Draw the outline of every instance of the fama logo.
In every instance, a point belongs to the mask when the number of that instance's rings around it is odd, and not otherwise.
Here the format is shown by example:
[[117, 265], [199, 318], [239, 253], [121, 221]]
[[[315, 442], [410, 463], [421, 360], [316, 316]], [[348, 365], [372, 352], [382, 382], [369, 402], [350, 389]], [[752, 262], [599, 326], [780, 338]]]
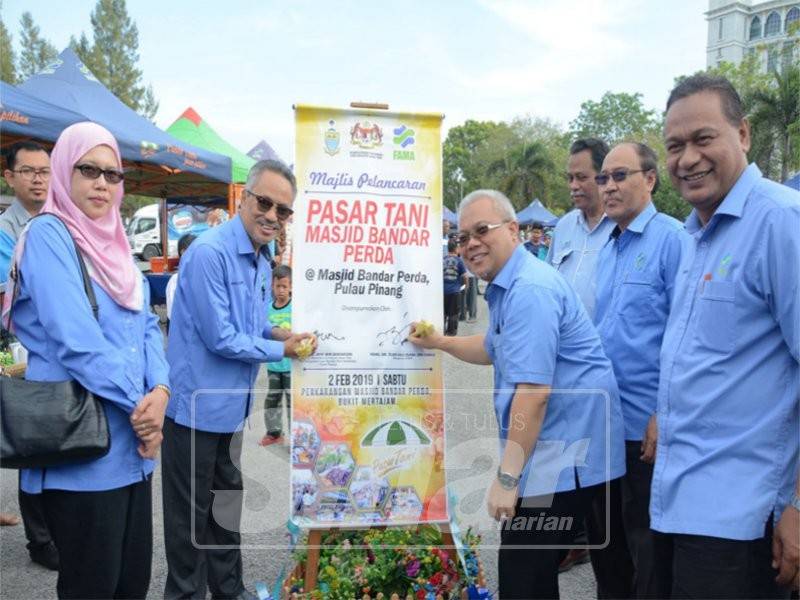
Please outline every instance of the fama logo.
[[393, 152], [393, 159], [398, 160], [415, 160], [415, 153], [407, 148], [415, 144], [415, 131], [402, 125], [398, 128], [393, 129], [394, 136], [393, 139], [394, 146], [398, 146], [402, 149], [395, 149]]

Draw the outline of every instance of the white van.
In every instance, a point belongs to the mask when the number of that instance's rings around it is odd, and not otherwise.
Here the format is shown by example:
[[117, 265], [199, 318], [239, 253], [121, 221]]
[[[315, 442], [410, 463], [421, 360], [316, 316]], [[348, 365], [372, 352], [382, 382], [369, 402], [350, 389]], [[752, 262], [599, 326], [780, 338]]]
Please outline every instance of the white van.
[[[136, 211], [127, 227], [127, 236], [134, 255], [147, 261], [154, 257], [162, 255], [161, 244], [160, 210], [158, 204], [149, 204]], [[169, 256], [177, 256], [177, 240], [170, 239], [168, 242], [169, 246]]]

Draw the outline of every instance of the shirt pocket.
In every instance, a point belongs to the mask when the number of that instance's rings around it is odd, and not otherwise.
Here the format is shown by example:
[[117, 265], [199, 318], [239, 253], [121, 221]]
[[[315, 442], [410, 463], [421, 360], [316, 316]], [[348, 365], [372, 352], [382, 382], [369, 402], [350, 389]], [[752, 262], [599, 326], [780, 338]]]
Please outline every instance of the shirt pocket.
[[735, 283], [725, 281], [704, 281], [701, 285], [698, 303], [696, 328], [698, 345], [706, 349], [721, 353], [728, 353], [733, 349], [735, 342], [734, 332], [735, 326]]
[[627, 274], [620, 288], [620, 296], [617, 307], [618, 317], [622, 320], [637, 325], [647, 324], [654, 320], [655, 316], [652, 306], [655, 299], [655, 286], [654, 275], [644, 272], [632, 272]]
[[563, 248], [556, 251], [554, 257], [553, 262], [553, 266], [556, 270], [560, 270], [569, 257], [573, 251], [571, 248]]

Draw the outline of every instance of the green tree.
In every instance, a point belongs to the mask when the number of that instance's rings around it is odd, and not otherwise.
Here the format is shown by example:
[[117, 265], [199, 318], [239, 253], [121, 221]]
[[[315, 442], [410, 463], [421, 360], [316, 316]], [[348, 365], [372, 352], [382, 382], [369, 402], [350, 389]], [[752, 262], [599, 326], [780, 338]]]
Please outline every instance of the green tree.
[[502, 129], [507, 129], [507, 125], [490, 121], [483, 121], [467, 120], [464, 124], [451, 128], [443, 145], [443, 166], [444, 204], [455, 210], [462, 196], [471, 191], [485, 186], [486, 165], [481, 163], [480, 152], [485, 147], [493, 133]]
[[599, 102], [588, 100], [582, 103], [578, 117], [570, 123], [570, 132], [574, 138], [587, 137], [599, 137], [612, 146], [622, 141], [641, 138], [644, 133], [662, 127], [657, 111], [645, 108], [642, 102], [640, 93], [631, 94], [625, 93], [613, 93], [609, 91], [604, 94]]
[[19, 75], [21, 79], [26, 79], [37, 73], [52, 63], [59, 56], [56, 48], [47, 40], [41, 36], [40, 29], [34, 22], [31, 13], [26, 11], [22, 15], [20, 21], [21, 26], [19, 68]]
[[541, 193], [544, 189], [545, 173], [555, 168], [544, 146], [539, 140], [529, 143], [524, 143], [513, 148], [506, 157], [501, 158], [490, 164], [487, 170], [487, 174], [492, 175], [499, 173], [501, 178], [498, 188], [510, 198], [516, 210], [520, 210], [531, 202], [537, 189]]
[[751, 117], [753, 130], [763, 130], [773, 137], [773, 145], [780, 165], [780, 181], [786, 180], [789, 174], [790, 168], [797, 168], [799, 163], [800, 139], [798, 132], [800, 125], [800, 65], [785, 63], [782, 70], [770, 73], [772, 80], [767, 88], [755, 90], [752, 97], [753, 103]]
[[[12, 43], [12, 38], [1, 17], [0, 18], [0, 79], [8, 83], [13, 84], [17, 83], [17, 76], [15, 66], [15, 56]], [[0, 3], [0, 15], [2, 14], [2, 3]]]
[[128, 15], [125, 0], [98, 0], [94, 10], [91, 14], [91, 22], [94, 42], [90, 44], [84, 33], [78, 40], [72, 38], [71, 45], [83, 62], [101, 82], [125, 104], [151, 120], [159, 108], [151, 86], [145, 86], [142, 81], [142, 71], [136, 66], [139, 60], [138, 47], [138, 28]]

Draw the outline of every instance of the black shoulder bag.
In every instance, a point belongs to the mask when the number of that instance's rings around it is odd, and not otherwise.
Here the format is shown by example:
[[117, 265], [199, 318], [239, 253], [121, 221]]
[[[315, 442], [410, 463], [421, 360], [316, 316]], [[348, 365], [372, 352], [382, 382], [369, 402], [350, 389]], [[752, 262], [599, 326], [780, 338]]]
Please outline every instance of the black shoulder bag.
[[[110, 438], [107, 419], [102, 401], [74, 380], [58, 382], [33, 381], [1, 375], [0, 383], [0, 467], [16, 469], [27, 468], [44, 468], [66, 463], [92, 460], [107, 454], [110, 449]], [[98, 319], [98, 306], [83, 257], [73, 239], [85, 290], [95, 318]], [[16, 282], [9, 319], [19, 292], [21, 275], [15, 264], [10, 275]]]

